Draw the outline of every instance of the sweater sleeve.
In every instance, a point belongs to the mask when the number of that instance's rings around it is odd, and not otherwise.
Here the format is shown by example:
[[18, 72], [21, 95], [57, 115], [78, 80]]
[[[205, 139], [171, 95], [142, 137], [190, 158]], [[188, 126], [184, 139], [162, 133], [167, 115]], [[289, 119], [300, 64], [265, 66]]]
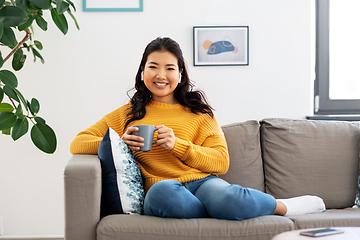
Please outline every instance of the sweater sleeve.
[[[190, 141], [186, 141], [176, 137], [176, 143], [174, 149], [171, 151], [186, 164], [191, 167], [198, 169], [204, 172], [212, 174], [219, 175], [225, 174], [228, 170], [229, 166], [229, 158], [227, 146], [225, 138], [223, 133], [221, 129], [216, 120], [214, 120], [210, 125], [206, 127], [202, 127], [203, 132], [201, 134], [205, 134], [206, 136], [203, 142], [199, 145], [195, 144]], [[213, 128], [209, 131], [204, 131], [204, 129]]]
[[128, 104], [121, 107], [106, 115], [99, 121], [87, 129], [81, 132], [75, 137], [70, 146], [70, 154], [98, 154], [98, 148], [105, 134], [109, 127], [116, 131], [120, 136], [122, 136], [125, 123], [126, 115], [126, 111], [130, 105]]
[[95, 124], [87, 129], [81, 132], [75, 137], [70, 146], [70, 153], [73, 154], [97, 154], [98, 152], [98, 148], [101, 142], [103, 137], [108, 129], [108, 125], [105, 119], [103, 118]]

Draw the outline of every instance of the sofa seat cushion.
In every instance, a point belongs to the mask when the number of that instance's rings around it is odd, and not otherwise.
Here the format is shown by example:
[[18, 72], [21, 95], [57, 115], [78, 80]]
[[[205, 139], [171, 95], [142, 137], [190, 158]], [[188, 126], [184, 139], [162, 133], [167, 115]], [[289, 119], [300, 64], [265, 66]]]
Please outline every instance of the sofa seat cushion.
[[323, 198], [327, 208], [344, 208], [353, 206], [356, 194], [356, 188], [359, 171], [359, 150], [360, 131], [358, 123], [335, 121], [321, 121], [278, 119], [264, 119], [261, 123], [261, 140], [264, 165], [266, 192], [279, 199], [288, 198], [303, 195], [315, 195]]
[[112, 215], [106, 217], [101, 220], [97, 228], [97, 240], [104, 240], [125, 239], [129, 240], [136, 239], [159, 240], [166, 239], [178, 240], [183, 239], [189, 240], [212, 239], [216, 240], [223, 239], [231, 239], [256, 240], [269, 239], [278, 234], [285, 231], [294, 230], [293, 222], [289, 218], [278, 216], [266, 216], [240, 221], [221, 220], [208, 218], [200, 219], [172, 219], [147, 216], [127, 215]]
[[228, 147], [230, 162], [230, 166], [228, 171], [225, 175], [219, 176], [223, 179], [232, 184], [238, 184], [244, 187], [250, 187], [264, 192], [265, 189], [264, 184], [264, 179], [263, 164], [261, 155], [260, 138], [260, 123], [255, 120], [249, 120], [249, 121], [231, 124], [222, 127]]
[[345, 227], [347, 226], [360, 227], [360, 209], [350, 208], [343, 209], [336, 209], [326, 210], [325, 212], [319, 213], [310, 214], [295, 216], [288, 216], [294, 222], [296, 230], [297, 229], [315, 228], [322, 227]]

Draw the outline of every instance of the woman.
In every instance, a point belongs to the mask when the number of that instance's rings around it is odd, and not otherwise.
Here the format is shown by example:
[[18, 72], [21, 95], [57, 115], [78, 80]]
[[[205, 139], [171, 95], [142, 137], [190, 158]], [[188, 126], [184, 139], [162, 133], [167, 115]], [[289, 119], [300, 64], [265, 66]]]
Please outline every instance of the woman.
[[[70, 150], [72, 154], [96, 154], [102, 138], [109, 127], [113, 129], [121, 136], [123, 140], [134, 152], [143, 176], [146, 195], [144, 205], [144, 211], [145, 215], [176, 218], [196, 218], [211, 217], [223, 219], [234, 219], [239, 220], [272, 214], [283, 215], [301, 214], [324, 211], [325, 207], [321, 198], [314, 196], [304, 196], [282, 200], [275, 200], [272, 196], [256, 190], [235, 185], [231, 185], [216, 176], [227, 173], [229, 165], [229, 158], [224, 134], [202, 92], [192, 90], [193, 86], [190, 82], [180, 46], [173, 40], [169, 38], [157, 38], [148, 44], [144, 52], [136, 77], [135, 87], [136, 91], [130, 102], [105, 116], [98, 122], [86, 130], [78, 134], [71, 144]], [[155, 125], [159, 129], [156, 144], [151, 152], [137, 152], [143, 144], [143, 138], [131, 134], [139, 129], [131, 126], [142, 124]]]

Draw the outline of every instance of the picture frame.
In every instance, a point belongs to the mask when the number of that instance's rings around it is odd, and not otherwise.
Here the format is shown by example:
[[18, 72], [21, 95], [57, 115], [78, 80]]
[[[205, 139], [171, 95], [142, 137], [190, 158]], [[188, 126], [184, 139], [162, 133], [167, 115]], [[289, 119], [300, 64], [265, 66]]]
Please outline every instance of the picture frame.
[[245, 66], [249, 65], [249, 26], [193, 26], [193, 62], [194, 66]]
[[143, 10], [143, 0], [103, 0], [99, 1], [95, 0], [83, 0], [83, 11], [88, 12], [142, 12]]

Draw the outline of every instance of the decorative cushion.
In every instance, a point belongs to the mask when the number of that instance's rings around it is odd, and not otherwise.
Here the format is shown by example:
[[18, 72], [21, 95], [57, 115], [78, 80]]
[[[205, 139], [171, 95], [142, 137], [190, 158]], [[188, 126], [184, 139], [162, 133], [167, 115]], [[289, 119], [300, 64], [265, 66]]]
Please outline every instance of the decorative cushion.
[[100, 160], [102, 169], [102, 185], [101, 208], [101, 217], [113, 214], [143, 214], [144, 191], [141, 174], [139, 167], [134, 157], [133, 153], [113, 129], [109, 128], [100, 144], [98, 151], [98, 156]]
[[360, 131], [359, 124], [355, 122], [335, 121], [322, 121], [279, 119], [264, 119], [261, 123], [261, 139], [262, 153], [264, 164], [266, 192], [277, 198], [288, 198], [303, 195], [315, 195], [321, 197], [324, 201], [327, 208], [344, 208], [353, 206], [356, 193], [357, 181], [359, 173]]

